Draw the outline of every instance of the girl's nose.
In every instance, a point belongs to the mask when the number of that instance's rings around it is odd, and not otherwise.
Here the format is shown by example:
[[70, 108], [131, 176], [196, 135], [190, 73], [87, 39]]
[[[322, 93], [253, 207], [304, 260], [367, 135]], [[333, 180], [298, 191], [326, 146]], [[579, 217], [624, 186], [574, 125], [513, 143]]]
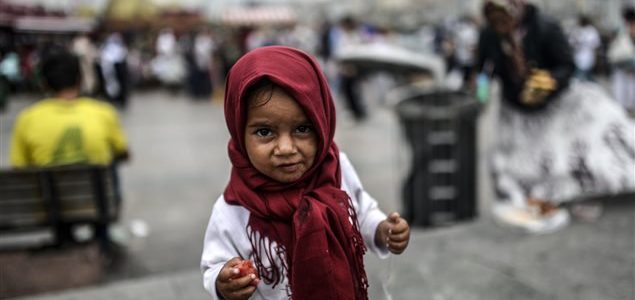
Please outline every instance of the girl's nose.
[[277, 155], [285, 155], [294, 154], [296, 150], [295, 143], [292, 137], [288, 135], [282, 135], [278, 138], [278, 142], [276, 147], [274, 150], [274, 154]]

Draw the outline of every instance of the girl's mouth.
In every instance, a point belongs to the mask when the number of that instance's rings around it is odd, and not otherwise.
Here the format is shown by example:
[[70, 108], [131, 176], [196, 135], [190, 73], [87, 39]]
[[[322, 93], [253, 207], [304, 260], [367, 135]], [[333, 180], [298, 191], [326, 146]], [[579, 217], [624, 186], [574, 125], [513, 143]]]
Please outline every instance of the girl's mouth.
[[279, 169], [286, 173], [292, 173], [297, 171], [300, 167], [300, 163], [292, 163], [290, 164], [283, 164], [278, 166]]

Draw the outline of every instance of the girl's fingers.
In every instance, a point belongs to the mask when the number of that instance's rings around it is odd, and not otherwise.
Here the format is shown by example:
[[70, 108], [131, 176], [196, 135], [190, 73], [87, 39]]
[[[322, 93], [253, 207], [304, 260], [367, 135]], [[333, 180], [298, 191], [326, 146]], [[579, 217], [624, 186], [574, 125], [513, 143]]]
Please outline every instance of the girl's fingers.
[[409, 231], [404, 231], [400, 233], [394, 233], [389, 236], [389, 242], [398, 242], [407, 241], [409, 238]]
[[219, 274], [219, 280], [225, 282], [229, 282], [233, 278], [239, 274], [239, 270], [237, 268], [231, 267], [225, 267]]
[[407, 222], [403, 219], [400, 218], [391, 228], [389, 232], [389, 234], [399, 234], [403, 232], [408, 231], [409, 227]]
[[234, 257], [225, 264], [219, 273], [217, 280], [217, 287], [221, 294], [230, 299], [248, 299], [254, 292], [259, 282], [255, 274], [249, 274], [249, 275], [237, 278], [239, 271], [236, 267], [241, 261], [242, 259], [238, 257]]
[[389, 250], [393, 253], [399, 254], [403, 252], [405, 249], [408, 243], [408, 241], [405, 241], [401, 242], [390, 242], [388, 245]]
[[231, 259], [223, 266], [223, 267], [219, 273], [218, 278], [218, 280], [223, 282], [227, 282], [232, 278], [236, 276], [239, 272], [237, 268], [233, 267], [239, 263], [241, 259], [239, 257], [235, 257]]
[[395, 212], [393, 212], [388, 216], [388, 220], [392, 223], [396, 223], [400, 218], [400, 217], [399, 213]]
[[250, 283], [255, 280], [256, 280], [256, 275], [252, 274], [238, 278], [235, 278], [231, 280], [227, 283], [227, 288], [231, 291], [238, 291], [244, 289], [244, 288], [250, 286], [254, 286]]

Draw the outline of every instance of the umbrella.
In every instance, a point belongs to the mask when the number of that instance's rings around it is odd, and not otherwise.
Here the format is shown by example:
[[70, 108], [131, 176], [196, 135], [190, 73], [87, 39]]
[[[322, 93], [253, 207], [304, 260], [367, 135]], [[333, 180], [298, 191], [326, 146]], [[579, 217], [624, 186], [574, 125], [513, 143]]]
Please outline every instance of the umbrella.
[[363, 44], [344, 47], [335, 57], [338, 62], [355, 66], [362, 70], [373, 72], [378, 71], [390, 72], [398, 74], [409, 73], [421, 73], [429, 75], [434, 78], [437, 82], [441, 82], [444, 77], [445, 67], [443, 59], [438, 55], [427, 53], [420, 53], [412, 51], [406, 48], [391, 44], [376, 42], [377, 43]]

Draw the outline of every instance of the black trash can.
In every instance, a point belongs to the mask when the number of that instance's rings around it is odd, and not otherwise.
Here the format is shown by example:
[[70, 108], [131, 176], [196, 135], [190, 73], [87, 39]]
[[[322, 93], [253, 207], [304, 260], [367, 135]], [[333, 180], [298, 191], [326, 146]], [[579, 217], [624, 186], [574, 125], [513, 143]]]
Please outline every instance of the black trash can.
[[434, 91], [422, 91], [411, 93], [399, 102], [396, 107], [397, 113], [412, 151], [411, 167], [403, 186], [404, 216], [413, 226], [426, 227], [450, 224], [475, 218], [477, 214], [477, 190], [476, 186], [477, 146], [476, 134], [479, 104], [474, 97], [464, 92], [438, 90]]

